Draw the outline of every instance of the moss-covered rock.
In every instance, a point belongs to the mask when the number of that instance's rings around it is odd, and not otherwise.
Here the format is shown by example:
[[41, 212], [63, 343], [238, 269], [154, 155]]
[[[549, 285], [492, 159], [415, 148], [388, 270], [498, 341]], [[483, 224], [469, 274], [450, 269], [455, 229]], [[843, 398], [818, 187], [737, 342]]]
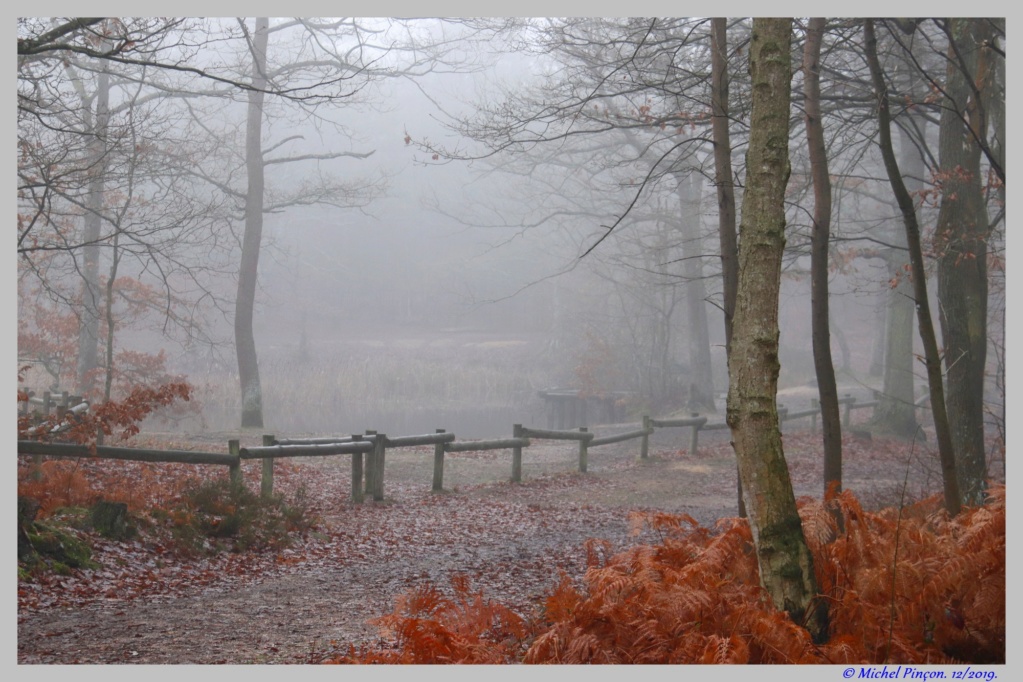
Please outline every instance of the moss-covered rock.
[[100, 500], [90, 508], [89, 521], [92, 528], [102, 536], [113, 540], [126, 540], [135, 536], [137, 531], [128, 514], [127, 504], [122, 502], [113, 502]]
[[91, 546], [71, 530], [53, 527], [37, 522], [32, 530], [28, 532], [29, 538], [36, 552], [45, 557], [55, 560], [72, 568], [89, 568], [97, 566], [91, 560]]
[[[92, 553], [90, 545], [79, 532], [59, 516], [55, 515], [46, 521], [34, 520], [39, 507], [26, 498], [19, 498], [18, 545], [19, 576], [22, 568], [29, 572], [42, 566], [47, 566], [58, 572], [65, 573], [75, 568], [94, 568], [98, 565], [91, 560]], [[73, 518], [82, 516], [79, 514], [68, 514]]]

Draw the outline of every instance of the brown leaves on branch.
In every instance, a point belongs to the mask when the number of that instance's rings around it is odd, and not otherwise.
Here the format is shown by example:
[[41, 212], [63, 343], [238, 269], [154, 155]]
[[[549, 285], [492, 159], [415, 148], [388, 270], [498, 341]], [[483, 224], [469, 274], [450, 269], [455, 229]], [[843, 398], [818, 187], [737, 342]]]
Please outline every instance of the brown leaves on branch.
[[28, 416], [18, 417], [18, 439], [30, 439], [46, 441], [57, 439], [63, 441], [94, 446], [98, 433], [126, 439], [139, 433], [139, 423], [158, 409], [169, 406], [179, 401], [189, 402], [192, 388], [187, 382], [172, 382], [158, 386], [135, 386], [124, 399], [99, 404], [82, 413], [49, 416], [41, 422], [33, 424]]

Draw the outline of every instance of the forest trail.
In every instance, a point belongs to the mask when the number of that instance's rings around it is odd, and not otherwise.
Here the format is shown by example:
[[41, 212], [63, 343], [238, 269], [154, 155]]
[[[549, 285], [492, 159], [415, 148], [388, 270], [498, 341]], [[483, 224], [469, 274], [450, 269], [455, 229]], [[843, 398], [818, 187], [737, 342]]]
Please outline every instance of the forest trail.
[[[317, 528], [290, 549], [236, 565], [229, 556], [216, 577], [190, 582], [191, 565], [166, 558], [157, 572], [175, 587], [144, 589], [136, 595], [92, 598], [71, 605], [30, 608], [18, 604], [18, 663], [313, 663], [347, 651], [349, 645], [387, 645], [387, 640], [368, 620], [393, 610], [395, 597], [428, 582], [446, 590], [453, 575], [466, 574], [476, 589], [526, 615], [535, 613], [562, 570], [577, 580], [586, 571], [588, 538], [606, 540], [614, 552], [630, 543], [656, 539], [645, 530], [634, 536], [629, 511], [664, 511], [688, 514], [706, 526], [735, 513], [735, 464], [724, 431], [702, 440], [697, 457], [686, 454], [687, 429], [659, 433], [647, 460], [639, 460], [637, 440], [594, 449], [590, 453], [588, 474], [575, 473], [576, 445], [562, 442], [530, 447], [523, 456], [523, 484], [510, 484], [510, 454], [499, 451], [447, 455], [444, 494], [431, 494], [432, 448], [388, 452], [385, 500], [354, 505], [346, 497], [349, 469], [335, 457], [330, 461], [301, 460], [278, 474], [274, 490], [289, 491], [303, 485], [321, 521]], [[935, 462], [920, 445], [848, 439], [844, 480], [867, 506], [897, 503], [908, 470], [907, 501], [941, 490]], [[811, 433], [786, 435], [787, 457], [797, 495], [819, 495], [821, 462]], [[81, 584], [81, 580], [64, 583], [67, 590]]]

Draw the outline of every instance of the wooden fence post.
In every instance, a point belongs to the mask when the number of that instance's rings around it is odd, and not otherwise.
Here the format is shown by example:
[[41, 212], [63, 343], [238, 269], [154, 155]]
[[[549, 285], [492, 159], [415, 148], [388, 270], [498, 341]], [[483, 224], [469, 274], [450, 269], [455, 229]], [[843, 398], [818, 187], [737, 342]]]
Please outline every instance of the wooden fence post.
[[[32, 479], [38, 481], [42, 481], [42, 470], [41, 468], [43, 461], [42, 455], [33, 455], [33, 464]], [[42, 416], [44, 420], [48, 415], [50, 407], [51, 395], [48, 391], [43, 394]]]
[[[233, 487], [240, 487], [242, 483], [242, 474], [239, 460], [239, 462], [230, 465], [229, 470], [229, 475], [230, 485]], [[229, 442], [229, 453], [237, 457], [240, 451], [240, 439], [231, 439]]]
[[[444, 443], [435, 443], [433, 480], [432, 485], [432, 492], [443, 492], [444, 451]], [[446, 433], [445, 429], [436, 429], [436, 433]]]
[[[375, 490], [376, 456], [376, 448], [365, 453], [364, 480], [364, 494], [372, 498]], [[365, 436], [373, 436], [377, 435], [376, 430], [365, 430]]]
[[386, 442], [386, 437], [384, 433], [379, 433], [376, 438], [375, 447], [373, 451], [374, 459], [374, 488], [373, 499], [376, 501], [384, 501], [384, 469]]
[[[699, 431], [699, 424], [694, 424], [691, 429], [689, 448], [689, 454], [691, 457], [697, 454]], [[699, 412], [690, 412], [691, 417], [695, 418], [699, 417]]]
[[[363, 457], [364, 453], [357, 452], [352, 454], [351, 493], [351, 499], [353, 503], [360, 503], [364, 501], [363, 474], [364, 469], [363, 464]], [[362, 440], [362, 435], [352, 434], [352, 441], [355, 442]]]
[[[640, 459], [648, 459], [648, 444], [649, 434], [645, 433], [641, 438]], [[648, 431], [651, 427], [649, 416], [644, 415], [642, 418], [642, 427], [644, 431]]]
[[[521, 483], [522, 456], [522, 450], [521, 446], [512, 447], [512, 474], [511, 481], [515, 483]], [[523, 429], [522, 424], [513, 424], [513, 438], [521, 438]]]
[[[588, 439], [581, 439], [579, 442], [579, 470], [582, 474], [587, 472], [588, 446]], [[580, 433], [588, 433], [588, 428], [586, 427], [579, 427]]]
[[817, 423], [818, 415], [820, 411], [820, 404], [818, 398], [811, 398], [811, 408], [817, 411], [811, 415], [811, 432], [816, 435], [817, 432]]
[[850, 424], [852, 407], [853, 403], [855, 403], [855, 399], [848, 392], [845, 396], [847, 400], [845, 404], [844, 417], [842, 427], [848, 429]]
[[[274, 458], [265, 456], [262, 460], [261, 497], [268, 498], [272, 497], [274, 472]], [[275, 439], [274, 435], [262, 435], [262, 446], [273, 446]]]

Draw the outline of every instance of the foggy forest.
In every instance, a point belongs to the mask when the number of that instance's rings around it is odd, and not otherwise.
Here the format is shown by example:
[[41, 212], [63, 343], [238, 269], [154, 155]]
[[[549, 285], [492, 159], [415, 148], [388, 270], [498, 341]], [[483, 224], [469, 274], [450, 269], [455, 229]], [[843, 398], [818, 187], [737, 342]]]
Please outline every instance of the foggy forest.
[[846, 666], [857, 678], [944, 665], [991, 681], [1005, 664], [1005, 18], [772, 19], [679, 17], [303, 18], [26, 18], [17, 19], [18, 663], [795, 663]]

